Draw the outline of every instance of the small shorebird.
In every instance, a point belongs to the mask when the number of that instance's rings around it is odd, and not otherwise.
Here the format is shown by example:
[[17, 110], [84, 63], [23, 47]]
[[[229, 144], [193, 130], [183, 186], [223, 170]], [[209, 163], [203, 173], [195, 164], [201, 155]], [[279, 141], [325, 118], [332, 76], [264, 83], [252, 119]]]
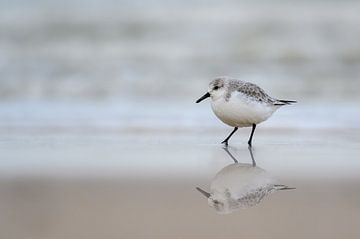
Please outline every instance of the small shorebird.
[[211, 107], [216, 116], [223, 122], [228, 125], [234, 127], [234, 129], [222, 143], [227, 146], [229, 140], [233, 134], [237, 131], [239, 127], [252, 127], [251, 134], [247, 145], [252, 146], [252, 140], [256, 125], [266, 120], [278, 109], [282, 106], [297, 102], [292, 100], [280, 100], [269, 96], [265, 91], [255, 84], [227, 77], [219, 77], [210, 82], [208, 92], [196, 101], [197, 104], [209, 97], [211, 98]]
[[265, 198], [271, 194], [278, 191], [296, 189], [282, 184], [278, 184], [277, 180], [270, 174], [263, 169], [257, 166], [250, 146], [249, 149], [250, 155], [252, 160], [252, 164], [244, 163], [238, 163], [237, 159], [228, 151], [228, 148], [223, 148], [227, 153], [235, 162], [225, 167], [219, 171], [211, 182], [210, 189], [210, 193], [198, 187], [195, 188], [207, 198], [209, 206], [215, 209], [218, 214], [228, 214], [240, 209], [245, 209], [257, 205]]

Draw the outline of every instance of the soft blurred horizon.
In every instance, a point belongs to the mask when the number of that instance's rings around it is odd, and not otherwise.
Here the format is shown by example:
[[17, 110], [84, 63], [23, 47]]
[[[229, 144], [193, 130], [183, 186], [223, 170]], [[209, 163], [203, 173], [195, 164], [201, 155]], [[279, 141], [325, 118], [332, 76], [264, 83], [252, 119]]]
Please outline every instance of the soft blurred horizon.
[[360, 88], [360, 48], [358, 43], [360, 38], [360, 18], [358, 11], [360, 4], [356, 1], [304, 1], [297, 3], [290, 1], [159, 1], [88, 1], [80, 0], [59, 2], [32, 0], [28, 1], [0, 1], [0, 99], [5, 100], [105, 100], [111, 98], [140, 98], [184, 100], [202, 93], [210, 80], [217, 76], [226, 75], [257, 83], [273, 95], [284, 98], [296, 98], [303, 102], [312, 100], [337, 102], [360, 100], [356, 90]]
[[[82, 126], [125, 129], [130, 128], [154, 129], [173, 128], [221, 127], [206, 106], [192, 103], [207, 90], [208, 83], [216, 76], [225, 75], [256, 83], [274, 97], [299, 101], [297, 106], [283, 109], [275, 114], [277, 118], [273, 124], [269, 120], [270, 128], [352, 128], [359, 129], [360, 111], [358, 106], [360, 82], [360, 27], [359, 3], [355, 1], [304, 1], [297, 3], [290, 1], [143, 1], [81, 1], [32, 1], [0, 1], [0, 97], [1, 101], [0, 124], [3, 130], [13, 130], [41, 126], [45, 127]], [[308, 114], [316, 117], [311, 121], [307, 120]]]

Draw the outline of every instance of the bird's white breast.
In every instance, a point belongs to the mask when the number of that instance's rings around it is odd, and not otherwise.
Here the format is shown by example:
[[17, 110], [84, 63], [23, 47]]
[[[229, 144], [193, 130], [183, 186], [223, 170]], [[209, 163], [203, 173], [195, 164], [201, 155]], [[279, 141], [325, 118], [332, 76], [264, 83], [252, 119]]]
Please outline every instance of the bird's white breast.
[[257, 189], [258, 188], [267, 187], [275, 183], [275, 181], [273, 177], [261, 168], [246, 164], [235, 163], [227, 166], [218, 173], [213, 180], [211, 184], [211, 192], [214, 194], [225, 194], [226, 191], [229, 191], [234, 198], [240, 198]]
[[248, 127], [253, 124], [257, 124], [262, 122], [269, 118], [272, 114], [278, 107], [269, 105], [265, 103], [255, 101], [249, 98], [238, 92], [233, 92], [232, 96], [227, 100], [223, 97], [219, 98], [215, 100], [211, 100], [212, 109], [217, 117], [222, 121], [227, 124], [233, 127]]

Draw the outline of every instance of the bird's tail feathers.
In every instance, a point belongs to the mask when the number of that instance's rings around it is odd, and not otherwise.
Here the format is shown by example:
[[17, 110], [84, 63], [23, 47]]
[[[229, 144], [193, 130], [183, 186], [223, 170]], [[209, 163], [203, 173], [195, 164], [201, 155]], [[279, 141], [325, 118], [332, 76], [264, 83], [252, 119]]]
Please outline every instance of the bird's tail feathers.
[[278, 185], [274, 185], [275, 189], [278, 190], [292, 190], [297, 188], [294, 187], [289, 187], [285, 185], [280, 185], [276, 184]]
[[274, 105], [280, 106], [285, 105], [290, 105], [294, 103], [297, 103], [297, 101], [291, 100], [276, 100], [274, 103]]

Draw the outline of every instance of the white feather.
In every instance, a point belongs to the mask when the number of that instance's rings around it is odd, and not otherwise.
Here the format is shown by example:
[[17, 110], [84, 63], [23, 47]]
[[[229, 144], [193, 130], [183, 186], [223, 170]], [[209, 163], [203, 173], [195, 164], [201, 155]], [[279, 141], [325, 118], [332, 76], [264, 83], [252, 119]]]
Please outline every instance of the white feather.
[[253, 125], [251, 124], [258, 124], [268, 119], [280, 106], [271, 105], [257, 101], [255, 101], [239, 92], [233, 92], [231, 96], [227, 102], [225, 97], [219, 97], [216, 99], [212, 98], [211, 103], [212, 109], [216, 116], [223, 122], [233, 127], [248, 127]]

